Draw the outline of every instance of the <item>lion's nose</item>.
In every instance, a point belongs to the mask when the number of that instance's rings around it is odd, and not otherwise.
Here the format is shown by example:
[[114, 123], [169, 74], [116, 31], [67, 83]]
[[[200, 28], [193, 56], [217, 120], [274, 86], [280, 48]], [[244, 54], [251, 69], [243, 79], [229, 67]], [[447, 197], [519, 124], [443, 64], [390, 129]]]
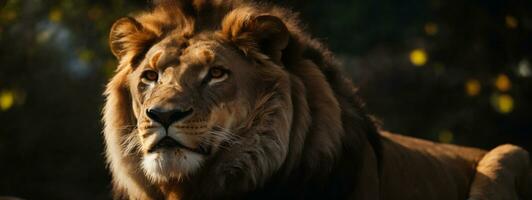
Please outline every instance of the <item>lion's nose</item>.
[[147, 116], [153, 120], [160, 123], [166, 128], [167, 128], [173, 123], [181, 120], [188, 116], [192, 113], [192, 109], [185, 110], [177, 109], [166, 110], [158, 108], [150, 108], [146, 110], [146, 112]]

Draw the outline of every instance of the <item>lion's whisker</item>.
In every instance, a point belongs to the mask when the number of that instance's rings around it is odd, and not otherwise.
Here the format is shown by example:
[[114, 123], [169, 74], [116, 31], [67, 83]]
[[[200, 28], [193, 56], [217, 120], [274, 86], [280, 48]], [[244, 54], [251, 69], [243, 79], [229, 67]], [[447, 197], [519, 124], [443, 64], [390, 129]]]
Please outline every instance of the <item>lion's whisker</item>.
[[137, 131], [134, 131], [122, 137], [122, 146], [124, 146], [123, 155], [126, 156], [139, 153], [141, 152], [141, 145], [137, 135]]

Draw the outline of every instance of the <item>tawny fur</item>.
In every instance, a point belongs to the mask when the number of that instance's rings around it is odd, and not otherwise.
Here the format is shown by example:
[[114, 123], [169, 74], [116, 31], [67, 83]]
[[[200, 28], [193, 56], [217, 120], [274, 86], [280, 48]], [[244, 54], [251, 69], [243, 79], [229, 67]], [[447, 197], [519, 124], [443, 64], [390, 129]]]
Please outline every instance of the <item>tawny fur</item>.
[[[116, 73], [107, 86], [104, 112], [106, 156], [113, 179], [115, 199], [233, 199], [237, 198], [264, 199], [465, 199], [469, 196], [480, 199], [491, 199], [492, 195], [509, 194], [495, 199], [529, 198], [524, 191], [530, 191], [530, 168], [526, 151], [514, 146], [502, 146], [488, 153], [482, 150], [445, 144], [440, 144], [381, 131], [365, 111], [350, 80], [343, 75], [330, 51], [303, 30], [295, 14], [283, 8], [270, 5], [237, 0], [193, 0], [173, 1], [156, 1], [154, 9], [117, 21], [113, 26], [110, 36], [111, 51], [120, 60]], [[202, 127], [213, 128], [215, 123], [224, 124], [224, 130], [195, 132], [187, 135], [192, 144], [198, 144], [207, 138], [195, 136], [215, 134], [209, 138], [216, 151], [214, 155], [206, 157], [198, 169], [179, 178], [159, 179], [148, 176], [141, 163], [146, 152], [142, 136], [143, 128], [137, 124], [152, 124], [143, 114], [146, 105], [175, 106], [168, 99], [178, 98], [189, 85], [175, 82], [175, 80], [192, 82], [205, 74], [206, 67], [193, 72], [182, 63], [210, 64], [221, 56], [226, 60], [241, 60], [231, 69], [238, 73], [250, 75], [234, 81], [235, 87], [227, 88], [227, 96], [238, 95], [236, 99], [227, 98], [224, 102], [206, 102], [212, 107], [207, 114], [185, 122], [176, 128], [194, 127], [193, 123], [202, 122]], [[150, 96], [138, 91], [140, 68], [161, 66], [166, 64], [174, 64], [163, 69], [169, 85]]]

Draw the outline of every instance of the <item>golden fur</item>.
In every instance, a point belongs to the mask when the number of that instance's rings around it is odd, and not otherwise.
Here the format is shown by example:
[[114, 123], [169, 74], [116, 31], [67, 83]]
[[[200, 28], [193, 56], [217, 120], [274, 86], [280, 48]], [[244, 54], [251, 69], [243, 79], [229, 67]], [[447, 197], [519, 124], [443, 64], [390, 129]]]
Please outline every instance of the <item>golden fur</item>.
[[[119, 61], [116, 74], [107, 85], [104, 113], [106, 154], [113, 180], [115, 199], [233, 199], [237, 198], [262, 199], [465, 199], [469, 197], [483, 199], [488, 191], [498, 190], [526, 198], [524, 193], [516, 193], [528, 189], [526, 176], [529, 172], [527, 151], [508, 144], [488, 153], [477, 149], [435, 143], [379, 131], [378, 127], [365, 112], [350, 80], [343, 76], [331, 54], [319, 41], [313, 39], [302, 30], [296, 15], [285, 9], [270, 5], [237, 0], [193, 0], [173, 1], [157, 1], [151, 10], [118, 20], [110, 30], [110, 48]], [[149, 112], [153, 108], [169, 111], [179, 109], [184, 117], [167, 124]], [[158, 145], [166, 136], [180, 143], [180, 148], [159, 148]], [[156, 73], [147, 78], [146, 72]]]

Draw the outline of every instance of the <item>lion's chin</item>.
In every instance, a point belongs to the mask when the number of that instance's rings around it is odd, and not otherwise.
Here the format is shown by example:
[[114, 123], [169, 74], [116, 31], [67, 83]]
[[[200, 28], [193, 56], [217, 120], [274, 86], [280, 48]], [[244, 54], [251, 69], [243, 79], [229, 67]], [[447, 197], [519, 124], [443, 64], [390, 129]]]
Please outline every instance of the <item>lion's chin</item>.
[[156, 183], [160, 183], [167, 182], [171, 180], [175, 180], [180, 181], [193, 173], [199, 168], [203, 160], [202, 156], [198, 154], [185, 151], [181, 149], [163, 149], [155, 152], [144, 154], [142, 161], [142, 167], [146, 175], [152, 182]]

